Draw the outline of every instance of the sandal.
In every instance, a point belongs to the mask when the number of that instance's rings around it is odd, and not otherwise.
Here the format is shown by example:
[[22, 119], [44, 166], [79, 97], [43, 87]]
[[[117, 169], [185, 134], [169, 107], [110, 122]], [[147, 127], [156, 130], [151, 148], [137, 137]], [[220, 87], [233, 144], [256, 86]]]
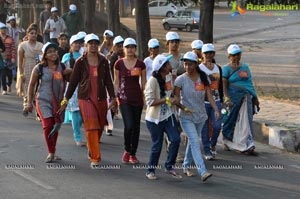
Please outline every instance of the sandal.
[[54, 159], [55, 156], [52, 154], [48, 154], [48, 155], [45, 160], [45, 163], [52, 163]]
[[182, 176], [177, 173], [175, 173], [177, 172], [173, 169], [169, 170], [165, 170], [166, 173], [169, 174], [174, 178], [178, 179], [182, 179]]

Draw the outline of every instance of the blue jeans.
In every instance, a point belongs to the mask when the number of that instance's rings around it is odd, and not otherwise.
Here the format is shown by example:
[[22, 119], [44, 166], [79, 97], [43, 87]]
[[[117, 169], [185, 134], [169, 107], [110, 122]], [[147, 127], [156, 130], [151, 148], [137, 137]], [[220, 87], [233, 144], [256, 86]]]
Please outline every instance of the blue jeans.
[[72, 111], [74, 112], [70, 112], [71, 116], [72, 127], [73, 129], [74, 138], [75, 142], [79, 142], [82, 141], [80, 129], [82, 124], [82, 119], [80, 111]]
[[129, 155], [135, 156], [137, 151], [140, 133], [140, 123], [143, 106], [134, 106], [127, 104], [121, 104], [120, 106], [120, 110], [122, 115], [124, 126], [124, 139], [125, 151], [129, 153], [131, 154]]
[[[205, 103], [206, 112], [208, 116], [208, 118], [205, 123], [202, 130], [201, 137], [204, 150], [204, 151], [206, 155], [211, 155], [210, 148], [216, 146], [218, 138], [220, 133], [221, 127], [221, 119], [217, 121], [216, 120], [215, 116], [215, 112], [210, 103]], [[211, 120], [213, 130], [212, 132], [212, 136], [210, 139], [209, 134], [209, 120]], [[221, 105], [220, 101], [216, 101], [216, 105], [217, 105], [219, 111], [221, 111]]]
[[0, 90], [1, 88], [1, 84], [2, 86], [3, 91], [7, 91], [6, 76], [6, 68], [4, 67], [0, 69]]
[[199, 142], [200, 134], [204, 125], [204, 121], [199, 123], [195, 123], [189, 119], [181, 118], [180, 117], [180, 121], [183, 131], [187, 134], [188, 138], [188, 143], [186, 149], [185, 157], [184, 159], [183, 168], [187, 169], [191, 167], [191, 164], [193, 159], [198, 171], [198, 174], [202, 176], [207, 170], [206, 169], [202, 156], [200, 146], [200, 140]]
[[165, 163], [165, 168], [170, 171], [175, 164], [180, 142], [180, 133], [178, 130], [178, 124], [174, 115], [172, 115], [167, 119], [156, 124], [153, 122], [146, 121], [146, 125], [151, 135], [152, 142], [152, 146], [148, 165], [148, 172], [154, 172], [158, 164], [160, 156], [164, 138], [164, 132], [166, 132], [168, 138], [171, 143], [169, 149], [169, 151], [167, 159]]

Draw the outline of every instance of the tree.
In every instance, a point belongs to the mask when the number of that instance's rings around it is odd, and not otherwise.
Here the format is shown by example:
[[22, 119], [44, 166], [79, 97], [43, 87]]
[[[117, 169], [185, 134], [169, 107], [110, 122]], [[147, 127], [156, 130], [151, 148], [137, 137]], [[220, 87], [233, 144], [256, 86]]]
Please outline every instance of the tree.
[[136, 11], [135, 15], [136, 23], [136, 30], [137, 38], [136, 38], [138, 46], [138, 54], [140, 58], [144, 58], [148, 56], [148, 47], [147, 45], [148, 41], [151, 37], [150, 21], [149, 16], [148, 4], [148, 0], [135, 0], [135, 5]]
[[205, 43], [213, 43], [213, 20], [214, 4], [214, 0], [200, 0], [200, 20], [199, 35], [199, 39], [200, 39]]
[[109, 0], [111, 1], [107, 1], [108, 5], [107, 7], [108, 9], [108, 29], [112, 30], [116, 36], [120, 34], [120, 25], [119, 8], [119, 0]]
[[89, 0], [85, 2], [84, 19], [84, 27], [87, 33], [90, 33], [94, 31], [94, 24], [93, 26], [94, 21], [93, 20], [95, 15], [95, 11], [96, 7], [95, 8], [96, 2], [96, 0]]

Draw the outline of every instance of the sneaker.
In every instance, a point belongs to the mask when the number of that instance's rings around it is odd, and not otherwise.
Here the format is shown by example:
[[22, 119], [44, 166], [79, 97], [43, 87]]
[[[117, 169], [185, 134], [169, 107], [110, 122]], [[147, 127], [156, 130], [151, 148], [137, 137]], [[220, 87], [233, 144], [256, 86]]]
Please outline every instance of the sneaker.
[[183, 169], [183, 172], [186, 176], [191, 177], [195, 176], [195, 174], [191, 171], [188, 169]]
[[89, 151], [88, 150], [87, 155], [88, 159], [91, 159], [91, 156]]
[[79, 141], [74, 143], [76, 143], [76, 146], [81, 147], [83, 147], [87, 145], [83, 142]]
[[7, 92], [11, 92], [11, 87], [9, 86], [7, 86]]
[[204, 156], [206, 160], [212, 160], [213, 158], [214, 157], [210, 154], [207, 154]]
[[92, 170], [93, 169], [97, 169], [99, 167], [100, 163], [98, 162], [91, 162], [90, 166]]
[[112, 136], [112, 130], [107, 130], [106, 133], [107, 136]]
[[130, 155], [128, 152], [124, 151], [122, 158], [122, 163], [129, 163], [129, 159]]
[[132, 164], [138, 164], [139, 162], [139, 160], [135, 157], [137, 156], [134, 156], [130, 155], [129, 158], [129, 162]]
[[172, 170], [165, 170], [166, 173], [169, 174], [174, 178], [178, 179], [182, 179], [182, 176], [177, 173], [174, 169], [170, 169]]
[[2, 94], [3, 95], [7, 95], [7, 91], [3, 91]]
[[54, 154], [48, 154], [48, 155], [45, 160], [45, 163], [52, 163], [54, 160]]
[[154, 172], [149, 172], [151, 173], [146, 173], [146, 177], [150, 180], [157, 180], [158, 178], [155, 174]]
[[212, 174], [207, 172], [205, 173], [201, 176], [202, 183], [203, 182], [205, 182], [208, 178], [212, 177]]

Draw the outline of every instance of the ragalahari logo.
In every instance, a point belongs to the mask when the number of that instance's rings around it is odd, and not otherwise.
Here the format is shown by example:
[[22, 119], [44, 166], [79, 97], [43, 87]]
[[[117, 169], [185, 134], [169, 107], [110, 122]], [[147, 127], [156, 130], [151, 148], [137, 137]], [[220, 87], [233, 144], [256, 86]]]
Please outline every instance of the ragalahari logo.
[[245, 14], [246, 13], [246, 9], [243, 8], [239, 5], [237, 5], [237, 1], [234, 1], [232, 4], [231, 15], [232, 17]]

